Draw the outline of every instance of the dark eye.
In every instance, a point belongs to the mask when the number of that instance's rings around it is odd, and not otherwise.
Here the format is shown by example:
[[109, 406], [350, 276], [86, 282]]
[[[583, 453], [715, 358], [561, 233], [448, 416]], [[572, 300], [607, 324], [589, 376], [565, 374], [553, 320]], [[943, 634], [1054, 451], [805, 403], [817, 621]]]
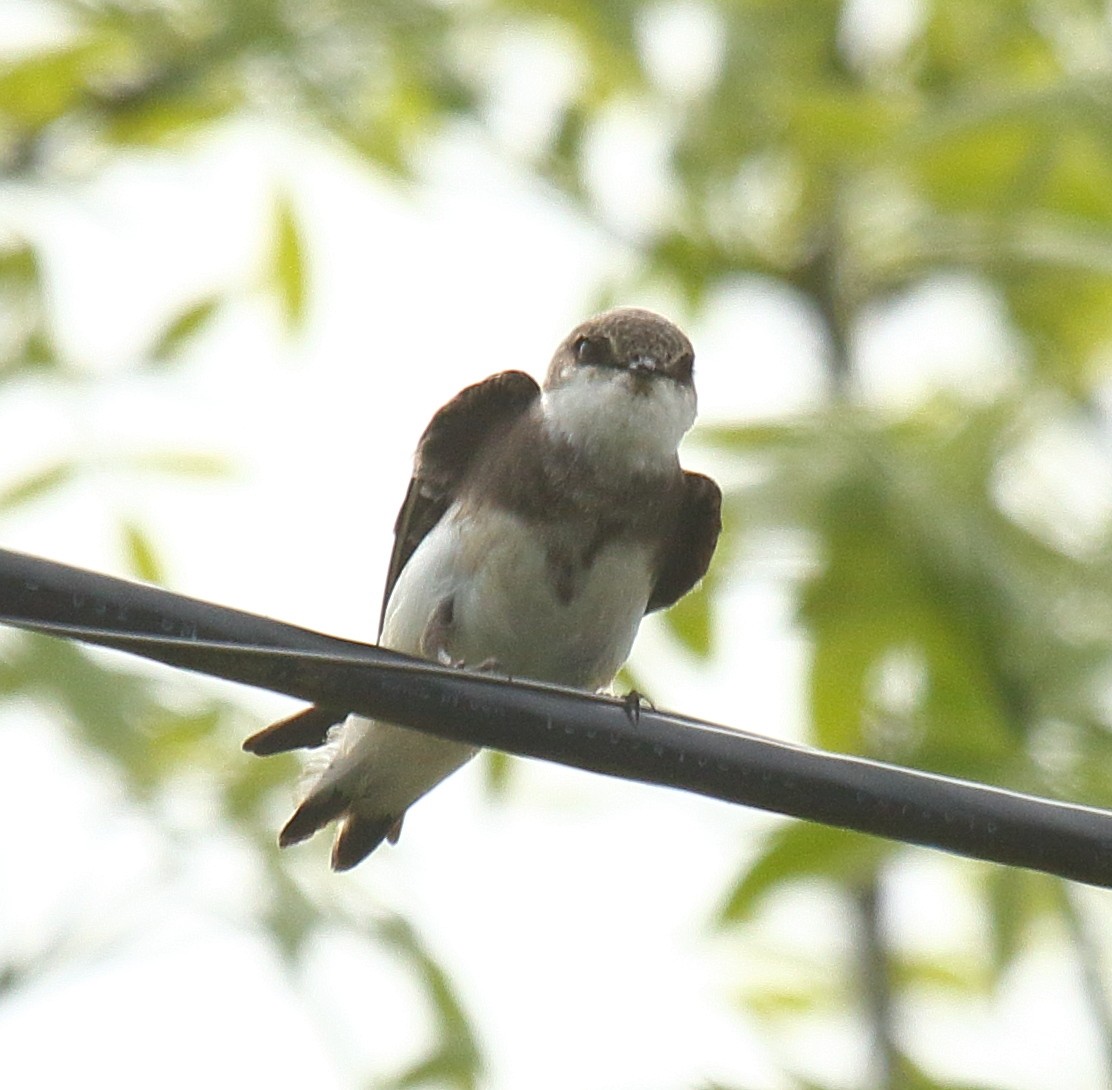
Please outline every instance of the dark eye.
[[585, 365], [602, 366], [613, 366], [613, 351], [607, 338], [582, 335], [576, 339], [573, 345], [573, 351], [577, 362]]

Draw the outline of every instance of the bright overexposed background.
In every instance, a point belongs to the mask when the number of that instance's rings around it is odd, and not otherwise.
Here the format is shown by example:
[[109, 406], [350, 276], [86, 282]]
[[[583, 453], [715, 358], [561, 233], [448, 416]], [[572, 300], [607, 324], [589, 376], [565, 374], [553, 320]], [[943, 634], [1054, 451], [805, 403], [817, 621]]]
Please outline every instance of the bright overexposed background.
[[[120, 521], [145, 528], [171, 589], [339, 635], [372, 640], [393, 526], [417, 437], [433, 412], [464, 385], [507, 367], [542, 375], [554, 346], [582, 317], [610, 301], [654, 307], [680, 322], [694, 341], [702, 423], [746, 427], [803, 419], [827, 406], [829, 346], [821, 315], [802, 292], [757, 269], [721, 278], [697, 300], [663, 277], [638, 278], [654, 223], [675, 214], [675, 181], [664, 168], [679, 104], [706, 92], [726, 63], [720, 6], [680, 2], [646, 6], [639, 47], [658, 93], [657, 107], [618, 101], [592, 129], [582, 164], [599, 215], [592, 216], [523, 164], [547, 138], [553, 112], [585, 79], [572, 33], [553, 16], [542, 34], [499, 33], [470, 63], [489, 66], [485, 124], [457, 118], [422, 145], [404, 182], [305, 127], [251, 114], [223, 124], [183, 147], [132, 149], [89, 171], [76, 155], [53, 188], [8, 180], [0, 191], [0, 230], [36, 240], [59, 353], [82, 379], [64, 384], [29, 373], [10, 378], [0, 401], [0, 481], [16, 481], [69, 457], [86, 466], [70, 483], [0, 514], [0, 545], [100, 571], [129, 575]], [[746, 998], [763, 988], [791, 1006], [794, 970], [852, 978], [855, 922], [847, 905], [807, 880], [785, 888], [739, 932], [714, 925], [723, 900], [780, 820], [682, 794], [521, 761], [495, 798], [477, 761], [413, 808], [401, 840], [346, 876], [327, 875], [327, 845], [315, 842], [282, 855], [292, 881], [320, 891], [346, 923], [318, 928], [303, 959], [285, 961], [256, 924], [268, 886], [248, 842], [213, 817], [214, 784], [254, 759], [228, 745], [221, 765], [177, 782], [154, 806], [174, 839], [153, 830], [109, 765], [92, 760], [40, 706], [18, 699], [0, 707], [4, 769], [0, 813], [0, 936], [9, 965], [36, 965], [0, 1002], [0, 1086], [49, 1087], [110, 1079], [114, 1086], [372, 1086], [413, 1062], [434, 1032], [434, 1016], [409, 962], [372, 931], [375, 918], [405, 918], [451, 982], [480, 1039], [491, 1089], [794, 1087], [793, 1071], [834, 1086], [864, 1086], [871, 1037], [849, 1008], [803, 1013], [770, 1033]], [[943, 987], [948, 966], [973, 962], [995, 941], [979, 900], [984, 871], [918, 850], [892, 864], [884, 930], [903, 953], [946, 964], [907, 1017], [904, 1046], [944, 1078], [1026, 1090], [1104, 1086], [1100, 1028], [1054, 925], [1030, 934], [999, 987], [956, 999]], [[645, 621], [630, 666], [657, 705], [787, 739], [807, 738], [811, 642], [794, 591], [821, 564], [813, 542], [787, 533], [728, 538], [716, 562], [712, 654], [694, 655], [657, 616]], [[955, 263], [863, 306], [853, 333], [859, 404], [882, 421], [901, 420], [932, 399], [953, 399], [970, 415], [1008, 393], [1034, 365], [996, 286]], [[1080, 435], [1067, 412], [1001, 468], [1000, 506], [1035, 524], [1052, 496], [1055, 532], [1076, 549], [1107, 529], [1110, 463], [1100, 435]], [[841, 47], [858, 65], [898, 54], [924, 27], [930, 4], [841, 4]], [[296, 214], [309, 286], [307, 313], [292, 333], [266, 277], [277, 198]], [[172, 366], [135, 367], [184, 302], [219, 292], [225, 302]], [[41, 5], [13, 1], [0, 20], [0, 43], [17, 59], [68, 33]], [[773, 154], [746, 164], [731, 198], [762, 214], [798, 182]], [[244, 733], [292, 709], [285, 699], [186, 676], [166, 698], [192, 687], [242, 707]], [[226, 462], [229, 474], [207, 479], [120, 469], [150, 451], [195, 452]], [[740, 489], [762, 471], [724, 455], [695, 431], [682, 460]], [[274, 831], [295, 795], [294, 778], [274, 796]], [[128, 664], [161, 684], [169, 672]], [[368, 943], [348, 923], [366, 917]], [[1098, 893], [1077, 900], [1106, 912]]]

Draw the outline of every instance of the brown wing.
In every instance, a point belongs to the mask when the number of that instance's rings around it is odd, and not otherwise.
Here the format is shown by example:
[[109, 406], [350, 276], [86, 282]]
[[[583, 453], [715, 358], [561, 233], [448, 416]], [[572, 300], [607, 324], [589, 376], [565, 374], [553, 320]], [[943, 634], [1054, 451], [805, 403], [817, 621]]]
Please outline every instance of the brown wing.
[[[537, 383], [524, 372], [506, 371], [464, 389], [437, 412], [423, 434], [415, 457], [414, 474], [395, 524], [395, 541], [387, 576], [380, 619], [379, 635], [389, 599], [399, 575], [422, 540], [448, 509], [467, 470], [477, 454], [495, 433], [511, 424], [540, 395]], [[346, 708], [312, 706], [260, 731], [242, 743], [245, 750], [264, 756], [298, 748], [322, 746], [331, 727], [347, 718]]]
[[389, 599], [401, 572], [421, 542], [449, 508], [468, 469], [478, 453], [495, 433], [509, 426], [535, 401], [541, 391], [534, 379], [521, 371], [505, 371], [464, 389], [436, 413], [422, 436], [415, 456], [414, 473], [395, 525], [395, 541], [384, 589], [379, 628], [380, 635]]
[[706, 573], [716, 546], [721, 527], [721, 491], [713, 480], [701, 474], [685, 471], [683, 475], [684, 492], [674, 531], [665, 551], [660, 570], [646, 609], [646, 613], [671, 606], [690, 590]]

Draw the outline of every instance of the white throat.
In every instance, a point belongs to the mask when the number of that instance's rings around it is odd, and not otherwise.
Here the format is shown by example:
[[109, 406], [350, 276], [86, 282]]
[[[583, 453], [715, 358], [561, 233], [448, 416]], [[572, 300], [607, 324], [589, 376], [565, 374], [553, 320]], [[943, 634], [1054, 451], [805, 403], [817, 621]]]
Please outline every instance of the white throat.
[[631, 471], [665, 470], [674, 463], [680, 440], [695, 422], [696, 398], [692, 385], [683, 386], [662, 377], [651, 381], [643, 392], [634, 389], [634, 376], [626, 372], [581, 367], [558, 386], [543, 392], [541, 406], [545, 422], [550, 431], [565, 438], [592, 458], [612, 468], [624, 466]]

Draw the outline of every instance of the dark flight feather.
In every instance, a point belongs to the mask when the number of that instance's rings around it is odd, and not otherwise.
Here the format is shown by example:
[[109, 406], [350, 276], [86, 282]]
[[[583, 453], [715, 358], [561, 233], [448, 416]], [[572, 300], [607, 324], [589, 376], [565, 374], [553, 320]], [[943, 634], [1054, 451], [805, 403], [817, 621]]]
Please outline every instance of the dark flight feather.
[[355, 866], [380, 845], [385, 838], [396, 839], [392, 834], [393, 828], [401, 823], [397, 817], [381, 817], [369, 818], [350, 811], [342, 821], [333, 844], [331, 856], [331, 868], [335, 871], [345, 871]]
[[721, 491], [713, 480], [701, 474], [683, 471], [684, 492], [674, 530], [665, 550], [665, 560], [647, 604], [646, 613], [669, 607], [681, 598], [705, 575], [713, 555], [721, 528]]
[[307, 839], [317, 831], [342, 815], [351, 802], [342, 791], [335, 788], [325, 793], [310, 795], [298, 807], [279, 833], [278, 844], [283, 848]]
[[244, 750], [259, 756], [267, 756], [302, 748], [316, 748], [323, 745], [331, 728], [345, 719], [348, 712], [342, 708], [312, 706], [268, 726], [249, 737], [241, 744]]

